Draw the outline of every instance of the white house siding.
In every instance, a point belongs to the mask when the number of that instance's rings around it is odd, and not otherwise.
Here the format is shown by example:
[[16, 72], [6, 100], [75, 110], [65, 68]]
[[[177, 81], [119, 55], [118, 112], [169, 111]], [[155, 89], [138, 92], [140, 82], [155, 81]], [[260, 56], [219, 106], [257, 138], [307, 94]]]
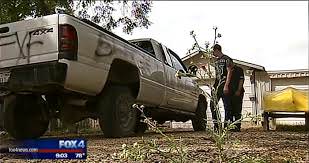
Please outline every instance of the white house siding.
[[250, 102], [250, 98], [249, 98], [252, 93], [252, 88], [250, 78], [250, 76], [246, 70], [249, 68], [247, 67], [240, 66], [244, 69], [245, 78], [244, 83], [244, 89], [245, 91], [243, 99], [243, 103], [242, 108], [243, 106], [242, 114], [244, 115], [248, 113], [252, 113], [252, 104], [253, 104], [251, 100]]
[[309, 89], [308, 84], [309, 86], [309, 81], [308, 77], [300, 77], [298, 78], [275, 78], [271, 79], [272, 85], [272, 90], [274, 91], [281, 90], [289, 86], [291, 86], [297, 89], [303, 89], [307, 90]]
[[260, 115], [263, 111], [263, 97], [265, 92], [271, 90], [271, 82], [269, 77], [265, 71], [259, 71], [255, 73], [256, 78], [255, 83], [256, 81], [256, 95], [257, 99], [256, 100], [257, 114]]

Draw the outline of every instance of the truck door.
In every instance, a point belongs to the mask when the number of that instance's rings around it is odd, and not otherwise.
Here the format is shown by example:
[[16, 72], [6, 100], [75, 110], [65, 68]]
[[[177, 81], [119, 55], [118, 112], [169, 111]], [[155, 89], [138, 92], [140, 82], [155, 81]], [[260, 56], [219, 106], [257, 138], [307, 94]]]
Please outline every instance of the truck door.
[[159, 106], [162, 102], [164, 98], [165, 86], [165, 82], [163, 65], [162, 62], [156, 54], [156, 48], [154, 48], [152, 40], [141, 40], [137, 41], [131, 41], [131, 44], [132, 43], [139, 47], [145, 52], [141, 59], [138, 60], [137, 65], [139, 68], [141, 77], [139, 94], [137, 98], [137, 101], [153, 106]]
[[161, 104], [165, 107], [173, 108], [182, 110], [187, 111], [192, 111], [193, 109], [193, 97], [187, 92], [186, 87], [187, 77], [180, 77], [180, 78], [175, 76], [178, 70], [185, 72], [186, 72], [186, 68], [184, 67], [176, 53], [169, 49], [164, 46], [162, 46], [164, 53], [165, 59], [166, 59], [165, 63], [166, 81], [166, 94], [165, 103]]

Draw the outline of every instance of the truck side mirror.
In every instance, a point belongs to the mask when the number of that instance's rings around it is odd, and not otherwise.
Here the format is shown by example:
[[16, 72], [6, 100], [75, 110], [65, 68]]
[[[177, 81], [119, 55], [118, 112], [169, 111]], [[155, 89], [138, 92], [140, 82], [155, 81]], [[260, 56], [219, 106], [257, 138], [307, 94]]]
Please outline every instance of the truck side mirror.
[[196, 76], [196, 71], [197, 73], [198, 67], [195, 65], [190, 65], [188, 68], [188, 73], [192, 75]]

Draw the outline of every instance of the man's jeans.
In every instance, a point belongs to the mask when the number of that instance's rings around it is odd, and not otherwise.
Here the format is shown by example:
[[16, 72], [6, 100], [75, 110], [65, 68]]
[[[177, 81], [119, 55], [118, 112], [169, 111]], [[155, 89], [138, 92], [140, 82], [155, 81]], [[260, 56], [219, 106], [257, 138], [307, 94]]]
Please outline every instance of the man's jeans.
[[[226, 128], [227, 123], [230, 121], [232, 121], [232, 113], [231, 100], [231, 96], [229, 95], [225, 95], [223, 92], [223, 88], [219, 88], [217, 92], [212, 92], [212, 97], [216, 96], [217, 98], [217, 100], [215, 101], [212, 99], [210, 103], [211, 113], [212, 111], [212, 117], [214, 125], [214, 129], [217, 130], [218, 130], [220, 124], [218, 123], [220, 119], [221, 117], [221, 113], [220, 111], [216, 111], [216, 109], [219, 109], [218, 103], [221, 98], [222, 98], [224, 106], [225, 114], [225, 121], [224, 125]], [[219, 115], [216, 114], [219, 113]], [[219, 120], [218, 119], [219, 117]]]
[[[243, 99], [244, 93], [243, 93], [239, 96], [235, 96], [235, 95], [231, 97], [232, 114], [232, 118], [231, 121], [234, 122], [238, 120], [240, 121], [241, 117], [242, 109]], [[239, 122], [235, 124], [237, 128], [235, 129], [239, 131], [241, 127], [241, 122]]]

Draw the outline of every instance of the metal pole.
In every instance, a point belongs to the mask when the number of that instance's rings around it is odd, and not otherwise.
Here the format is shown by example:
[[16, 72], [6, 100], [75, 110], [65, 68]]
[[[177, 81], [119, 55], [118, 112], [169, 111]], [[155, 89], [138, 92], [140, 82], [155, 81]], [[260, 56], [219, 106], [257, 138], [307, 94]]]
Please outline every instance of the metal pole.
[[216, 43], [217, 34], [217, 30], [218, 28], [217, 27], [213, 27], [213, 28], [215, 31], [215, 36], [213, 45], [217, 44]]

